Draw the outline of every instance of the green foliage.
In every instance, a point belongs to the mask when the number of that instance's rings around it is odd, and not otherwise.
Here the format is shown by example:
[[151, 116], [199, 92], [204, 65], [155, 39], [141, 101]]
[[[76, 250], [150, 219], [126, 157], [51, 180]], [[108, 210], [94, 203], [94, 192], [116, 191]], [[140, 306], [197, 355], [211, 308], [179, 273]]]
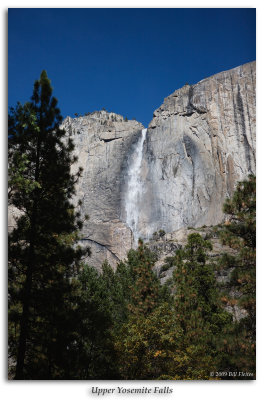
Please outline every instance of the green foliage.
[[109, 286], [110, 278], [106, 283], [106, 277], [109, 272], [112, 277], [114, 274], [113, 270], [108, 269], [101, 275], [92, 267], [84, 266], [78, 277], [78, 290], [76, 299], [75, 320], [75, 346], [76, 348], [71, 357], [76, 362], [71, 371], [72, 379], [118, 379], [119, 376], [117, 372], [115, 353], [112, 336], [113, 319], [116, 315], [113, 311], [113, 301], [110, 294], [113, 293], [113, 288]]
[[146, 246], [144, 246], [143, 242], [139, 240], [139, 245], [137, 250], [129, 250], [127, 264], [132, 273], [133, 281], [133, 286], [130, 288], [131, 292], [131, 302], [129, 305], [130, 312], [135, 315], [146, 315], [156, 307], [159, 301], [161, 291], [161, 287], [158, 279], [152, 270], [155, 261], [155, 257]]
[[250, 176], [248, 180], [239, 183], [232, 199], [227, 200], [224, 206], [224, 210], [229, 216], [228, 220], [221, 232], [221, 236], [224, 243], [237, 250], [237, 256], [233, 258], [233, 263], [234, 269], [231, 278], [231, 285], [239, 291], [240, 297], [238, 304], [247, 311], [248, 315], [247, 319], [250, 327], [252, 340], [254, 340], [255, 332], [256, 306], [256, 271], [255, 267], [256, 261], [256, 181], [254, 176]]
[[256, 177], [251, 175], [248, 180], [238, 183], [237, 188], [232, 198], [227, 200], [224, 206], [224, 211], [229, 217], [220, 232], [223, 243], [228, 245], [236, 250], [236, 255], [232, 256], [225, 255], [220, 259], [221, 267], [227, 269], [232, 267], [232, 273], [228, 289], [236, 293], [236, 297], [228, 295], [228, 291], [223, 299], [228, 306], [233, 308], [238, 307], [246, 311], [246, 316], [235, 323], [227, 333], [228, 339], [222, 349], [228, 354], [228, 360], [233, 366], [233, 370], [240, 371], [247, 368], [254, 372], [255, 368], [256, 326]]
[[220, 298], [220, 294], [217, 288], [214, 272], [215, 267], [209, 261], [208, 253], [212, 248], [212, 244], [208, 241], [204, 239], [197, 233], [193, 233], [188, 236], [188, 241], [185, 248], [176, 252], [175, 263], [176, 266], [174, 274], [175, 298], [175, 310], [178, 321], [184, 333], [184, 340], [182, 345], [186, 352], [186, 359], [184, 365], [181, 369], [181, 375], [177, 372], [176, 376], [184, 376], [184, 379], [209, 379], [210, 371], [214, 371], [216, 367], [218, 354], [217, 343], [221, 338], [221, 333], [224, 327], [230, 324], [232, 319], [231, 315], [224, 311], [221, 307]]
[[9, 152], [10, 159], [9, 157], [9, 165], [8, 188], [8, 198], [10, 203], [12, 202], [12, 198], [15, 192], [25, 191], [28, 194], [32, 192], [36, 188], [40, 188], [40, 184], [32, 179], [30, 179], [30, 176], [26, 176], [25, 173], [27, 169], [27, 165], [29, 161], [26, 154], [22, 154], [16, 150], [14, 150], [11, 156]]
[[164, 263], [160, 269], [159, 276], [160, 277], [162, 273], [172, 268], [175, 264], [175, 256], [169, 256], [165, 258], [165, 265]]
[[256, 246], [256, 177], [250, 174], [249, 179], [238, 183], [237, 188], [232, 199], [226, 200], [223, 210], [229, 217], [225, 226], [226, 228], [224, 233], [227, 235], [222, 238], [232, 247], [239, 248], [246, 247], [254, 249]]
[[153, 241], [154, 240], [158, 240], [159, 238], [159, 236], [157, 232], [155, 231], [152, 236]]
[[158, 232], [154, 232], [152, 235], [152, 239], [154, 240], [158, 240], [166, 235], [166, 232], [164, 230], [160, 229]]
[[164, 302], [158, 307], [147, 315], [132, 315], [127, 324], [124, 325], [116, 341], [116, 348], [118, 355], [121, 377], [124, 379], [156, 379], [165, 374], [169, 375], [174, 364], [174, 358], [178, 356], [184, 356], [181, 351], [175, 354], [175, 343], [182, 339], [182, 331], [176, 324], [173, 311], [171, 307], [168, 303]]
[[[124, 323], [115, 344], [120, 366], [119, 370], [123, 379], [210, 379], [210, 371], [218, 370], [218, 355], [217, 342], [221, 337], [221, 333], [224, 327], [230, 324], [232, 317], [221, 308], [212, 266], [207, 263], [208, 259], [207, 253], [212, 247], [210, 242], [206, 241], [198, 234], [193, 234], [188, 236], [188, 242], [184, 249], [178, 252], [172, 261], [176, 267], [174, 278], [175, 292], [174, 301], [171, 296], [166, 300], [160, 296], [161, 301], [156, 303], [154, 307], [141, 307], [141, 291], [139, 286], [137, 293], [137, 313], [132, 309], [128, 321]], [[141, 270], [142, 253], [143, 249], [139, 247], [133, 260], [135, 271]], [[149, 288], [153, 289], [153, 276], [151, 280], [146, 279]], [[132, 299], [135, 299], [134, 293], [132, 289]]]
[[[19, 104], [10, 110], [9, 121], [9, 204], [22, 212], [15, 228], [9, 236], [9, 345], [11, 358], [16, 361], [16, 379], [49, 379], [64, 375], [63, 366], [63, 353], [67, 352], [68, 340], [72, 326], [63, 322], [70, 316], [71, 297], [76, 289], [71, 279], [79, 268], [81, 258], [90, 251], [72, 245], [78, 240], [78, 230], [82, 227], [82, 222], [70, 201], [75, 192], [74, 185], [81, 173], [80, 169], [75, 176], [70, 174], [70, 166], [77, 160], [72, 154], [74, 147], [72, 141], [64, 138], [65, 132], [59, 128], [62, 118], [55, 99], [52, 95], [52, 89], [47, 74], [43, 70], [39, 80], [35, 82], [32, 100], [24, 105]], [[54, 351], [55, 342], [58, 348], [63, 347], [59, 353]]]
[[128, 314], [128, 305], [131, 299], [130, 289], [133, 284], [132, 274], [130, 269], [122, 262], [117, 265], [116, 271], [113, 271], [112, 267], [106, 262], [102, 265], [102, 273], [100, 277], [102, 283], [102, 287], [103, 295], [107, 300], [107, 308], [110, 313], [112, 321], [113, 326], [115, 329], [119, 329], [120, 325], [127, 320]]
[[182, 326], [185, 332], [188, 330], [188, 326], [191, 321], [189, 317], [193, 315], [195, 319], [199, 319], [202, 313], [204, 319], [210, 318], [212, 311], [212, 305], [216, 303], [215, 294], [215, 280], [212, 265], [207, 263], [208, 257], [206, 251], [211, 250], [212, 246], [210, 242], [205, 240], [198, 233], [193, 233], [188, 236], [188, 242], [184, 249], [177, 251], [175, 260], [176, 268], [174, 275], [174, 281], [176, 289], [176, 293], [175, 297], [176, 303], [176, 307], [182, 320]]

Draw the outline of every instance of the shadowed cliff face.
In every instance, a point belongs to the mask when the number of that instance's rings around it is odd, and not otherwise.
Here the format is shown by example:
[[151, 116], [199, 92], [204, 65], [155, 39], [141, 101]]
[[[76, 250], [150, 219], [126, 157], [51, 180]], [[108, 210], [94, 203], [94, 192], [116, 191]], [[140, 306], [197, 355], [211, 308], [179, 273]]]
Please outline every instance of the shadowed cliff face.
[[[153, 232], [162, 229], [170, 233], [182, 227], [190, 226], [215, 225], [223, 219], [222, 205], [226, 197], [232, 195], [236, 182], [247, 177], [249, 173], [255, 173], [255, 61], [205, 79], [193, 86], [186, 85], [165, 99], [161, 107], [155, 111], [143, 144], [139, 176], [142, 192], [137, 201], [138, 213], [136, 236], [140, 236], [146, 239], [152, 236]], [[89, 214], [90, 220], [84, 225], [82, 243], [90, 245], [93, 253], [89, 263], [99, 268], [105, 258], [114, 266], [118, 260], [125, 258], [127, 250], [132, 246], [133, 238], [127, 223], [126, 206], [130, 165], [133, 154], [141, 138], [143, 126], [136, 121], [125, 122], [121, 115], [99, 111], [88, 116], [72, 119], [68, 117], [62, 125], [75, 142], [77, 155], [79, 160], [73, 171], [81, 165], [84, 169], [83, 176], [78, 184], [76, 200], [81, 199], [83, 203], [81, 210], [83, 214]]]

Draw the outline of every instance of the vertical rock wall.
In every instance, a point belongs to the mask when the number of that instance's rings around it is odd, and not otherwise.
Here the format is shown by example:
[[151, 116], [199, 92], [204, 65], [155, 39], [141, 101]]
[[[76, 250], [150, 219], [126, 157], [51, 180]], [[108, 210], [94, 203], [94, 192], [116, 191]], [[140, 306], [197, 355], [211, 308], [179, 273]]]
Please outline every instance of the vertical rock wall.
[[[255, 143], [256, 139], [255, 124], [255, 63], [253, 62], [205, 79], [193, 86], [187, 85], [171, 94], [154, 113], [154, 117], [149, 126], [143, 148], [143, 154], [139, 180], [144, 183], [138, 206], [138, 235], [145, 239], [151, 237], [154, 232], [160, 229], [171, 232], [183, 227], [190, 226], [215, 225], [223, 220], [222, 205], [225, 198], [232, 195], [236, 182], [255, 172]], [[105, 258], [114, 266], [117, 262], [125, 257], [127, 251], [132, 245], [132, 233], [127, 224], [126, 203], [130, 163], [141, 136], [142, 125], [136, 121], [125, 121], [122, 116], [104, 111], [99, 111], [86, 116], [73, 119], [68, 117], [62, 125], [74, 140], [79, 161], [72, 171], [80, 166], [84, 168], [83, 176], [78, 184], [76, 200], [82, 200], [81, 212], [90, 216], [89, 220], [84, 226], [82, 234], [82, 243], [91, 246], [93, 256], [87, 261], [99, 269]]]
[[247, 177], [251, 173], [255, 173], [256, 126], [255, 111], [255, 61], [228, 71], [223, 72], [203, 80], [194, 86], [186, 85], [165, 99], [161, 107], [154, 112], [154, 117], [149, 126], [144, 150], [142, 174], [146, 182], [141, 208], [141, 222], [139, 230], [142, 237], [149, 238], [155, 230], [163, 229], [167, 232], [171, 232], [185, 226], [215, 225], [223, 219], [222, 206], [225, 198], [232, 195], [236, 182]]
[[121, 203], [122, 189], [125, 185], [125, 172], [128, 168], [128, 160], [131, 149], [141, 134], [143, 126], [136, 121], [125, 121], [121, 115], [100, 111], [84, 117], [74, 118], [67, 117], [64, 121], [62, 126], [75, 143], [75, 152], [78, 157], [78, 163], [72, 167], [72, 172], [76, 172], [79, 167], [83, 167], [83, 173], [76, 189], [75, 203], [81, 200], [83, 204], [80, 208], [82, 215], [89, 214], [89, 219], [83, 226], [81, 244], [91, 246], [92, 255], [87, 262], [99, 269], [106, 258], [113, 266], [120, 260], [125, 258], [127, 250], [132, 246], [132, 235], [130, 230], [121, 218]]

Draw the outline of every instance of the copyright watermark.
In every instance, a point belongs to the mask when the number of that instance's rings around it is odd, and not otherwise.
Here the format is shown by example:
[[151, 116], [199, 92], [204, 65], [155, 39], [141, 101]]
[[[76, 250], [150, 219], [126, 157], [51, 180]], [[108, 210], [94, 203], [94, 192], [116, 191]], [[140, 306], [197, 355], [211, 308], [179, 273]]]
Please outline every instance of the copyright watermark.
[[245, 371], [247, 372], [238, 371], [240, 372], [234, 371], [235, 372], [229, 371], [211, 371], [210, 373], [210, 377], [222, 378], [225, 377], [254, 377], [254, 373]]

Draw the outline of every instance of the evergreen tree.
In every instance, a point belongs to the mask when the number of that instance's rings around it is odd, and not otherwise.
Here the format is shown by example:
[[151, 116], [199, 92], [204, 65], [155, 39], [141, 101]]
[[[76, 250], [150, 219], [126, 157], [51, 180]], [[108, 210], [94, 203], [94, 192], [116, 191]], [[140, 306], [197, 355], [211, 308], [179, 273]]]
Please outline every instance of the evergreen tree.
[[[188, 236], [188, 242], [184, 249], [179, 251], [173, 259], [173, 263], [176, 267], [174, 275], [174, 302], [171, 301], [171, 297], [166, 297], [157, 282], [155, 276], [150, 274], [146, 261], [150, 255], [141, 242], [137, 251], [129, 252], [128, 260], [131, 264], [135, 273], [134, 284], [131, 288], [131, 313], [127, 323], [123, 324], [116, 341], [116, 348], [118, 352], [121, 376], [125, 379], [210, 379], [210, 371], [217, 371], [218, 361], [217, 342], [220, 338], [222, 329], [231, 322], [231, 316], [221, 308], [212, 265], [208, 261], [208, 252], [212, 247], [210, 242], [205, 240], [198, 234], [193, 234]], [[149, 295], [145, 295], [147, 287]], [[146, 304], [143, 299], [147, 299]]]
[[[82, 256], [87, 252], [73, 245], [78, 238], [77, 233], [82, 225], [79, 214], [75, 212], [71, 199], [75, 192], [74, 186], [81, 173], [80, 169], [75, 176], [71, 175], [70, 166], [77, 160], [72, 154], [74, 147], [72, 141], [65, 137], [65, 132], [59, 127], [62, 120], [56, 99], [52, 95], [52, 89], [47, 75], [44, 70], [35, 84], [31, 101], [23, 105], [19, 104], [10, 110], [9, 119], [9, 199], [11, 206], [19, 210], [21, 215], [16, 222], [16, 227], [9, 236], [9, 307], [10, 315], [9, 344], [11, 357], [16, 363], [15, 379], [25, 379], [30, 378], [45, 379], [55, 377], [57, 368], [63, 368], [62, 353], [67, 350], [71, 337], [64, 330], [69, 310], [72, 306], [72, 295], [74, 291], [74, 285], [71, 280]], [[61, 351], [54, 352], [55, 347]]]
[[[114, 348], [112, 331], [114, 323], [118, 323], [112, 299], [109, 293], [112, 293], [113, 288], [107, 287], [108, 283], [105, 284], [106, 273], [100, 275], [93, 267], [85, 266], [78, 277], [79, 289], [76, 305], [75, 316], [75, 345], [79, 351], [74, 351], [71, 358], [75, 365], [72, 369], [72, 374], [74, 370], [74, 379], [119, 379], [117, 367], [116, 353]], [[111, 268], [106, 262], [103, 268]], [[112, 268], [111, 276], [115, 275]]]
[[147, 315], [157, 306], [160, 300], [161, 290], [161, 286], [159, 281], [152, 269], [156, 260], [154, 255], [143, 243], [143, 241], [139, 240], [138, 250], [130, 250], [128, 254], [127, 264], [132, 273], [133, 281], [133, 286], [130, 288], [131, 292], [131, 300], [129, 307], [130, 312], [135, 315]]
[[215, 266], [209, 262], [208, 252], [213, 248], [210, 241], [204, 239], [197, 233], [193, 233], [188, 236], [188, 242], [184, 249], [176, 252], [175, 262], [176, 268], [174, 272], [175, 300], [175, 311], [177, 320], [183, 332], [183, 340], [180, 346], [185, 355], [184, 359], [178, 361], [178, 365], [175, 364], [176, 379], [210, 379], [210, 371], [217, 371], [218, 355], [218, 343], [221, 339], [221, 333], [225, 326], [229, 325], [232, 319], [231, 315], [224, 311], [221, 307], [219, 290], [217, 288], [214, 272]]
[[240, 294], [239, 305], [247, 311], [247, 317], [242, 323], [247, 323], [251, 334], [251, 339], [255, 341], [256, 317], [256, 177], [251, 175], [247, 181], [239, 182], [232, 199], [228, 199], [224, 206], [224, 212], [228, 215], [228, 219], [221, 233], [223, 242], [238, 251], [238, 255], [233, 260], [235, 268], [232, 274], [231, 281], [231, 285], [237, 289]]
[[129, 266], [122, 262], [118, 264], [114, 272], [112, 268], [106, 261], [102, 267], [102, 273], [100, 277], [102, 281], [103, 292], [106, 297], [107, 295], [108, 303], [108, 308], [111, 313], [114, 330], [118, 332], [118, 331], [123, 323], [126, 322], [129, 314], [129, 305], [131, 301], [131, 287], [133, 287], [133, 283], [132, 272]]
[[[161, 327], [170, 320], [170, 324], [174, 325], [170, 318], [171, 312], [170, 308], [171, 304], [171, 297], [166, 287], [162, 287], [157, 277], [152, 269], [156, 260], [155, 255], [144, 245], [142, 240], [139, 240], [138, 250], [129, 250], [127, 259], [124, 263], [120, 263], [116, 272], [117, 279], [121, 282], [122, 288], [122, 293], [125, 318], [122, 325], [115, 332], [115, 347], [118, 355], [119, 363], [119, 369], [121, 376], [125, 379], [155, 379], [161, 372], [161, 366], [160, 359], [156, 358], [155, 354], [160, 348], [163, 341], [167, 343], [165, 329], [159, 332], [165, 336], [160, 339], [158, 331]], [[160, 317], [162, 313], [167, 313], [161, 321]]]
[[197, 320], [201, 318], [205, 321], [212, 321], [214, 313], [219, 311], [215, 277], [212, 266], [208, 261], [208, 251], [212, 250], [212, 245], [210, 241], [203, 239], [199, 233], [194, 233], [189, 235], [187, 244], [183, 250], [178, 250], [175, 259], [176, 269], [174, 273], [175, 297], [176, 307], [183, 330], [187, 333], [189, 324], [191, 323], [190, 316]]
[[[226, 292], [222, 299], [223, 303], [227, 306], [244, 310], [246, 311], [246, 316], [242, 317], [234, 323], [226, 333], [226, 339], [222, 344], [223, 363], [226, 369], [236, 372], [244, 371], [255, 372], [256, 358], [256, 180], [255, 176], [251, 175], [246, 181], [239, 182], [232, 198], [227, 200], [224, 205], [224, 211], [227, 215], [227, 220], [220, 232], [223, 242], [235, 250], [236, 254], [231, 256], [224, 253], [220, 261], [220, 266], [228, 270], [232, 270], [230, 282], [226, 286]], [[243, 377], [240, 379], [247, 379]]]
[[158, 379], [173, 379], [175, 374], [175, 359], [178, 358], [184, 359], [184, 354], [178, 345], [183, 339], [183, 332], [176, 320], [171, 304], [164, 301], [156, 308], [146, 315], [131, 315], [127, 323], [123, 325], [116, 339], [115, 345], [118, 355], [120, 375], [124, 379], [145, 379], [149, 380]]

